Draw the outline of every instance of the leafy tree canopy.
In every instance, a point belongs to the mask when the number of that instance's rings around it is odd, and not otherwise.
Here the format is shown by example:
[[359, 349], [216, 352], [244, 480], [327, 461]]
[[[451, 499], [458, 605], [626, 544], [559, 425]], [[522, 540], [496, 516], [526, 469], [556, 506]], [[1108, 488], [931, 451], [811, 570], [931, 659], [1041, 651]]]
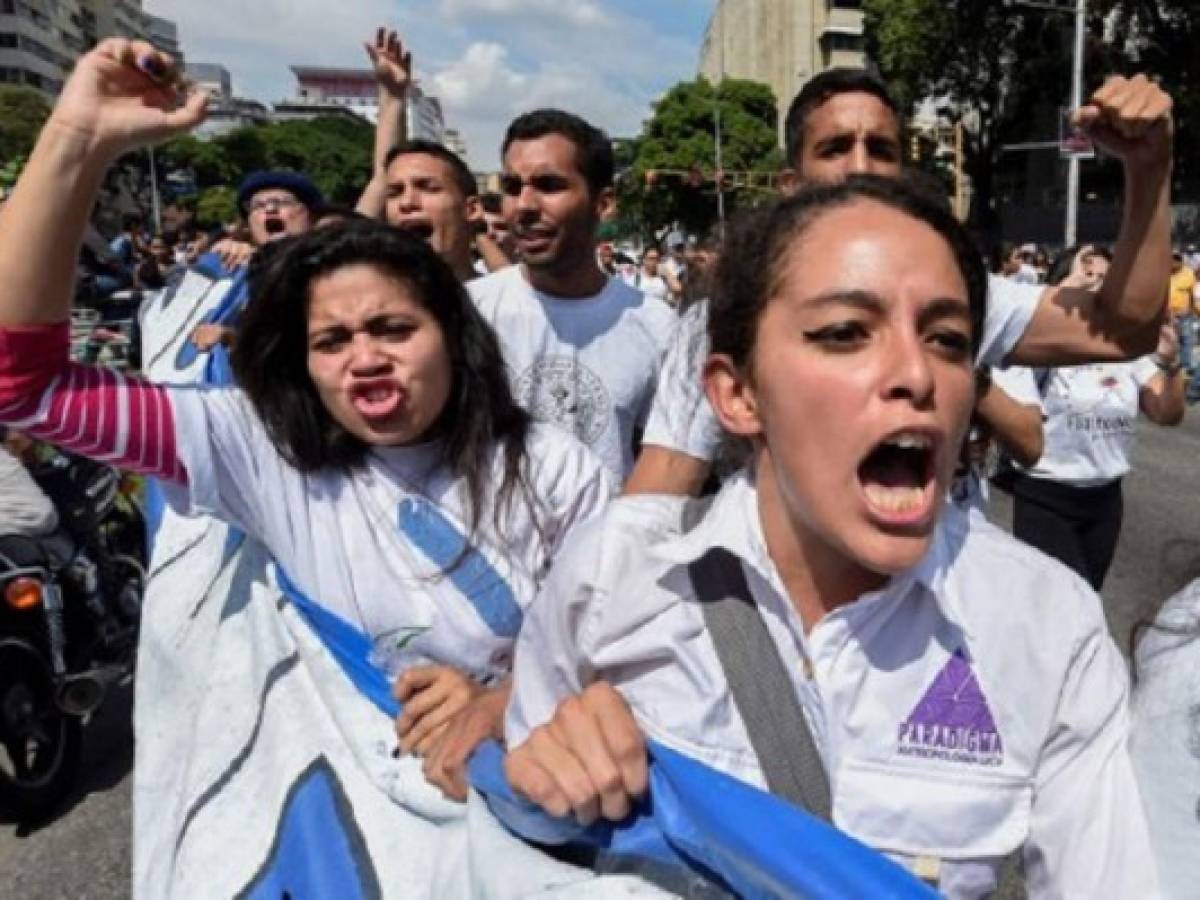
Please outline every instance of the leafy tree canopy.
[[370, 175], [373, 130], [369, 124], [340, 117], [323, 117], [308, 121], [295, 121], [244, 127], [207, 141], [188, 136], [172, 140], [160, 150], [165, 168], [190, 169], [200, 190], [222, 187], [232, 188], [248, 173], [263, 169], [290, 169], [307, 173], [330, 200], [353, 204]]
[[27, 157], [50, 112], [50, 105], [41, 93], [29, 87], [4, 85], [0, 87], [0, 163], [7, 163], [18, 157]]
[[[1058, 125], [1052, 111], [1069, 103], [1074, 3], [1062, 0], [1063, 14], [995, 0], [864, 0], [868, 54], [875, 60], [903, 103], [910, 108], [924, 98], [933, 98], [945, 122], [958, 121], [966, 126], [965, 165], [976, 190], [972, 218], [984, 227], [992, 223], [993, 178], [1001, 164], [1001, 146], [1012, 142], [1055, 139]], [[1194, 0], [1091, 0], [1088, 11], [1085, 65], [1085, 96], [1110, 74], [1144, 71], [1158, 75], [1177, 101], [1177, 151], [1195, 146], [1200, 133], [1200, 61], [1193, 50], [1200, 35], [1200, 20], [1189, 12]], [[1193, 154], [1177, 153], [1177, 186], [1196, 186], [1200, 171]]]
[[625, 152], [627, 167], [619, 186], [619, 208], [625, 232], [646, 229], [651, 234], [678, 222], [688, 233], [703, 234], [711, 230], [717, 220], [715, 112], [720, 109], [723, 170], [737, 186], [731, 185], [726, 192], [726, 211], [755, 200], [771, 190], [764, 176], [756, 186], [748, 185], [744, 172], [774, 173], [780, 168], [781, 154], [777, 148], [776, 101], [768, 86], [747, 80], [726, 79], [716, 86], [703, 77], [675, 85], [655, 104], [653, 116]]

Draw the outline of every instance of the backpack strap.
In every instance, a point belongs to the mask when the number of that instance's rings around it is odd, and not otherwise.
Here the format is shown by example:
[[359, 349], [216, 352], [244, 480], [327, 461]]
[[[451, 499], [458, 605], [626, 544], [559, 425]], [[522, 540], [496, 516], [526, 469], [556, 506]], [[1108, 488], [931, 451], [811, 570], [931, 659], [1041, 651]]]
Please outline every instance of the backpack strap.
[[689, 566], [689, 574], [727, 681], [771, 793], [793, 802], [824, 821], [831, 822], [832, 800], [828, 776], [785, 665], [752, 596], [740, 560], [728, 550], [715, 546]]

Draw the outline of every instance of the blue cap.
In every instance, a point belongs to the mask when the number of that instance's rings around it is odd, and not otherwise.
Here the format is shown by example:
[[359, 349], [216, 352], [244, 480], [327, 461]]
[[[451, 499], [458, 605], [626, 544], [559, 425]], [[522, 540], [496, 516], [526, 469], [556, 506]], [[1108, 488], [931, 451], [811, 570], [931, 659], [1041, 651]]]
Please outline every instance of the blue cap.
[[281, 189], [289, 191], [303, 204], [310, 209], [324, 202], [324, 198], [315, 184], [306, 176], [297, 172], [285, 170], [256, 171], [243, 180], [238, 189], [238, 207], [244, 213], [246, 204], [254, 194], [267, 189]]

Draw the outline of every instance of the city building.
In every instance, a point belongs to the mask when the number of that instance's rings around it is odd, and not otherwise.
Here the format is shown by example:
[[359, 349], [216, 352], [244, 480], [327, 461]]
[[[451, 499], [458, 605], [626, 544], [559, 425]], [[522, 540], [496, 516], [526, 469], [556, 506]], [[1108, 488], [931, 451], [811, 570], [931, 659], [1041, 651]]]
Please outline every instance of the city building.
[[[373, 71], [367, 69], [294, 66], [290, 68], [297, 80], [295, 97], [273, 105], [278, 119], [306, 119], [318, 116], [351, 113], [375, 123], [378, 117], [378, 89]], [[406, 113], [409, 138], [430, 140], [441, 143], [445, 140], [445, 127], [440, 102], [423, 91], [418, 82], [409, 87]]]
[[[142, 39], [150, 38], [150, 18], [142, 9], [141, 0], [0, 0], [0, 83], [27, 85], [40, 90], [50, 99], [56, 96], [76, 59], [103, 38], [114, 36]], [[158, 18], [158, 35], [164, 39], [175, 32], [174, 23]]]
[[768, 84], [774, 92], [780, 114], [782, 139], [782, 118], [792, 99], [811, 77], [829, 68], [846, 66], [859, 67], [865, 65], [862, 0], [719, 0], [708, 25], [701, 51], [699, 72], [714, 82], [725, 76], [748, 79]]
[[457, 129], [449, 128], [444, 128], [444, 145], [458, 156], [465, 161], [467, 157], [467, 150], [465, 142], [461, 134]]
[[188, 62], [185, 66], [185, 73], [189, 79], [195, 83], [197, 87], [207, 91], [215, 99], [232, 99], [233, 93], [230, 71], [220, 64], [195, 62]]
[[158, 50], [169, 55], [179, 64], [185, 62], [179, 40], [178, 27], [173, 21], [152, 15], [146, 14], [146, 31], [149, 42]]

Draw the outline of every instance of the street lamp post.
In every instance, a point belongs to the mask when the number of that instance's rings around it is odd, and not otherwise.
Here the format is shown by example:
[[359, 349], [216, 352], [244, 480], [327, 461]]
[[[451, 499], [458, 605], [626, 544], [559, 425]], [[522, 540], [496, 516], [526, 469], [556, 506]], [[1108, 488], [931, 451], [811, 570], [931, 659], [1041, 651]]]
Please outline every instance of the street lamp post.
[[[1087, 0], [1075, 0], [1074, 9], [1075, 23], [1071, 108], [1074, 112], [1082, 105], [1084, 52]], [[1067, 211], [1064, 232], [1065, 246], [1074, 246], [1077, 236], [1080, 171], [1080, 155], [1072, 152], [1068, 159]], [[1034, 0], [1005, 0], [1005, 5], [1017, 6], [1057, 13], [1071, 13], [1070, 7]]]
[[718, 82], [714, 89], [714, 119], [716, 187], [719, 238], [723, 239], [725, 231], [725, 209], [723, 179], [722, 131], [720, 103], [720, 90], [725, 72], [724, 50], [725, 44], [725, 31], [724, 27], [725, 7], [724, 0], [719, 0], [717, 9], [719, 42], [718, 53]]
[[[1086, 0], [1076, 0], [1073, 69], [1071, 107], [1072, 111], [1078, 110], [1082, 104], [1084, 47], [1086, 10]], [[1079, 201], [1079, 190], [1081, 157], [1078, 153], [1072, 153], [1068, 160], [1068, 170], [1067, 209], [1064, 238], [1066, 247], [1070, 247], [1076, 244]]]

